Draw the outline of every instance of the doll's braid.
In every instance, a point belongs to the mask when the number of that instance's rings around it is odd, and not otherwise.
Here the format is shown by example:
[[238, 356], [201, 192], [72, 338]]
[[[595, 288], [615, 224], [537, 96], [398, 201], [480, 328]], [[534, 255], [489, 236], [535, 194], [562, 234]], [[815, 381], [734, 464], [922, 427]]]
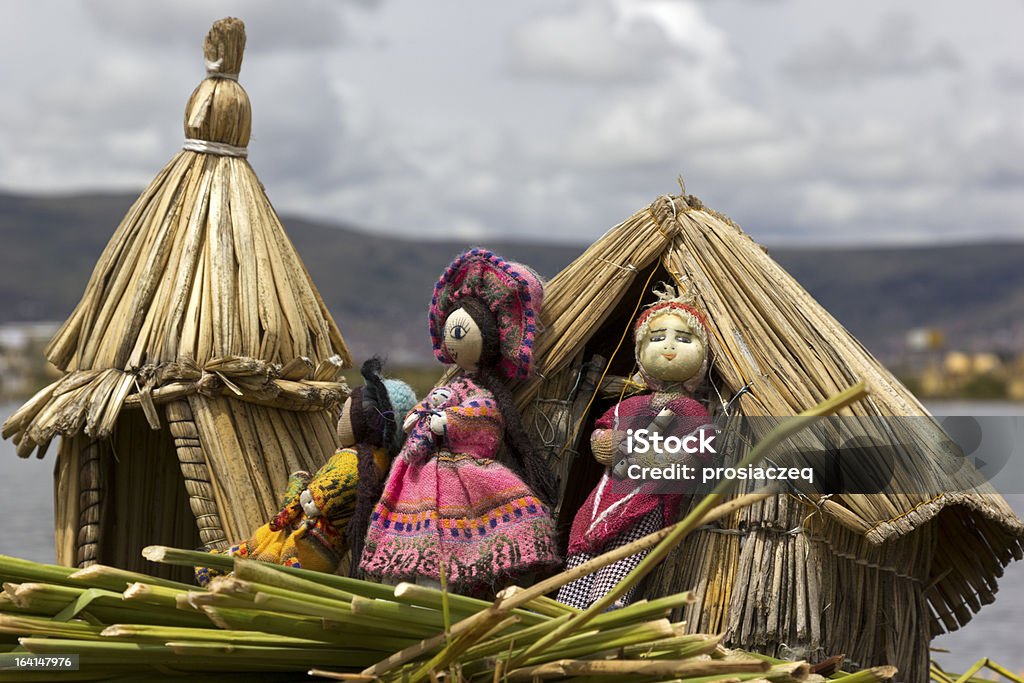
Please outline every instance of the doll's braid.
[[366, 361], [360, 370], [366, 384], [354, 390], [351, 395], [353, 432], [357, 437], [357, 463], [358, 481], [355, 508], [346, 528], [345, 534], [351, 554], [350, 576], [356, 577], [373, 509], [383, 493], [386, 478], [379, 472], [374, 459], [373, 446], [384, 446], [389, 452], [389, 456], [393, 456], [391, 437], [395, 421], [391, 404], [381, 374], [383, 361], [375, 357]]
[[385, 483], [375, 464], [372, 446], [364, 442], [356, 445], [358, 479], [355, 509], [346, 527], [345, 534], [351, 554], [349, 576], [356, 578], [373, 509], [383, 493]]
[[501, 461], [513, 470], [546, 505], [553, 506], [557, 495], [553, 476], [542, 454], [536, 449], [522, 421], [510, 391], [495, 367], [500, 359], [499, 332], [495, 318], [484, 302], [474, 297], [466, 297], [459, 302], [482, 331], [483, 346], [479, 364], [478, 376], [481, 384], [493, 394], [505, 422], [505, 441], [509, 455]]
[[550, 507], [554, 505], [556, 494], [552, 473], [540, 451], [536, 449], [526, 430], [511, 394], [504, 381], [496, 372], [493, 367], [482, 367], [479, 375], [481, 383], [494, 395], [500, 410], [505, 419], [505, 437], [506, 445], [513, 456], [505, 462], [516, 474], [522, 478], [541, 501]]

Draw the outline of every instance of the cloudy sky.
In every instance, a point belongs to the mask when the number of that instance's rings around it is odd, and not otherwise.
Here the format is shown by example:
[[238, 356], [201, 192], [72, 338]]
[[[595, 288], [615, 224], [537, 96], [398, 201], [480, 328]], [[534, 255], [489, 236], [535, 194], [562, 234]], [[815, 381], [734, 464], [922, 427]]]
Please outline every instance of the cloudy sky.
[[168, 2], [5, 0], [0, 16], [0, 190], [58, 193], [100, 189], [140, 190], [180, 146], [183, 104], [203, 74], [201, 40], [213, 19], [232, 14], [247, 21], [248, 46], [241, 78], [255, 108], [250, 159], [279, 211], [399, 233], [476, 240], [515, 234], [572, 241], [591, 240], [662, 193], [678, 191], [677, 175], [706, 203], [732, 216], [759, 241], [841, 243], [911, 242], [1024, 236], [1024, 55], [1017, 46], [1024, 15], [1022, 0], [993, 0], [987, 3], [781, 0], [520, 0], [497, 3], [466, 0], [260, 1], [179, 0]]

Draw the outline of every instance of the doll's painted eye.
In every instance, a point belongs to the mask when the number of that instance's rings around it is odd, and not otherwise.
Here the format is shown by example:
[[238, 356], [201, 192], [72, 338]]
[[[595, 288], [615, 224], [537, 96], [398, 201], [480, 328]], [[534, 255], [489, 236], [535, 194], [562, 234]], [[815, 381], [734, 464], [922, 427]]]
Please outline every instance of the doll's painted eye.
[[676, 341], [681, 343], [685, 343], [689, 344], [692, 340], [689, 336], [684, 334], [676, 335]]
[[460, 340], [465, 337], [467, 332], [465, 328], [461, 325], [455, 325], [451, 328], [450, 332], [450, 336], [456, 340]]
[[650, 338], [652, 342], [660, 342], [665, 340], [666, 336], [663, 334], [656, 334], [651, 336], [651, 338]]

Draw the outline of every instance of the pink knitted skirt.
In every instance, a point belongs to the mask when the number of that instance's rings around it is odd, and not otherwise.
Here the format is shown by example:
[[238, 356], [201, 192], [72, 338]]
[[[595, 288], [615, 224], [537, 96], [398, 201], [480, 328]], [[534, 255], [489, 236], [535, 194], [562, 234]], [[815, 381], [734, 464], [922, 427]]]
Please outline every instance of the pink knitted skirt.
[[422, 464], [412, 464], [402, 456], [395, 460], [383, 495], [373, 513], [360, 566], [369, 575], [380, 579], [413, 580], [421, 576], [440, 581], [440, 565], [444, 564], [447, 583], [453, 591], [470, 594], [500, 587], [517, 575], [559, 564], [556, 530], [549, 509], [539, 501], [518, 476], [496, 461], [442, 451]]

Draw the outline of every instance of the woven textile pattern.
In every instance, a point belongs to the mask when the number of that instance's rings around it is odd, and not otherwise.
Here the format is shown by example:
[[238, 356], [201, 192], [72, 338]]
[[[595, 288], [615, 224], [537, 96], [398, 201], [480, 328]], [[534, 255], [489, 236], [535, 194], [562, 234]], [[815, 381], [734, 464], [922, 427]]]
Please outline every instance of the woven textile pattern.
[[[494, 588], [513, 576], [558, 563], [555, 527], [549, 511], [512, 471], [492, 459], [501, 441], [503, 422], [492, 394], [467, 377], [459, 377], [443, 389], [449, 396], [436, 390], [414, 409], [422, 416], [413, 429], [400, 456], [396, 458], [380, 502], [374, 511], [360, 568], [370, 576], [395, 580], [414, 580], [421, 576], [440, 581], [440, 565], [444, 564], [448, 585], [457, 592], [474, 593]], [[442, 438], [429, 431], [429, 415], [443, 411], [448, 420], [447, 434]]]
[[[580, 578], [562, 587], [559, 591], [556, 598], [559, 602], [580, 609], [585, 609], [608, 593], [632, 571], [648, 554], [650, 550], [643, 550]], [[605, 551], [613, 550], [662, 529], [662, 510], [655, 509], [650, 511], [632, 527], [609, 541]], [[595, 558], [594, 554], [583, 552], [570, 556], [567, 562], [566, 571]], [[637, 589], [635, 585], [616, 600], [611, 609], [623, 607], [631, 603]]]

